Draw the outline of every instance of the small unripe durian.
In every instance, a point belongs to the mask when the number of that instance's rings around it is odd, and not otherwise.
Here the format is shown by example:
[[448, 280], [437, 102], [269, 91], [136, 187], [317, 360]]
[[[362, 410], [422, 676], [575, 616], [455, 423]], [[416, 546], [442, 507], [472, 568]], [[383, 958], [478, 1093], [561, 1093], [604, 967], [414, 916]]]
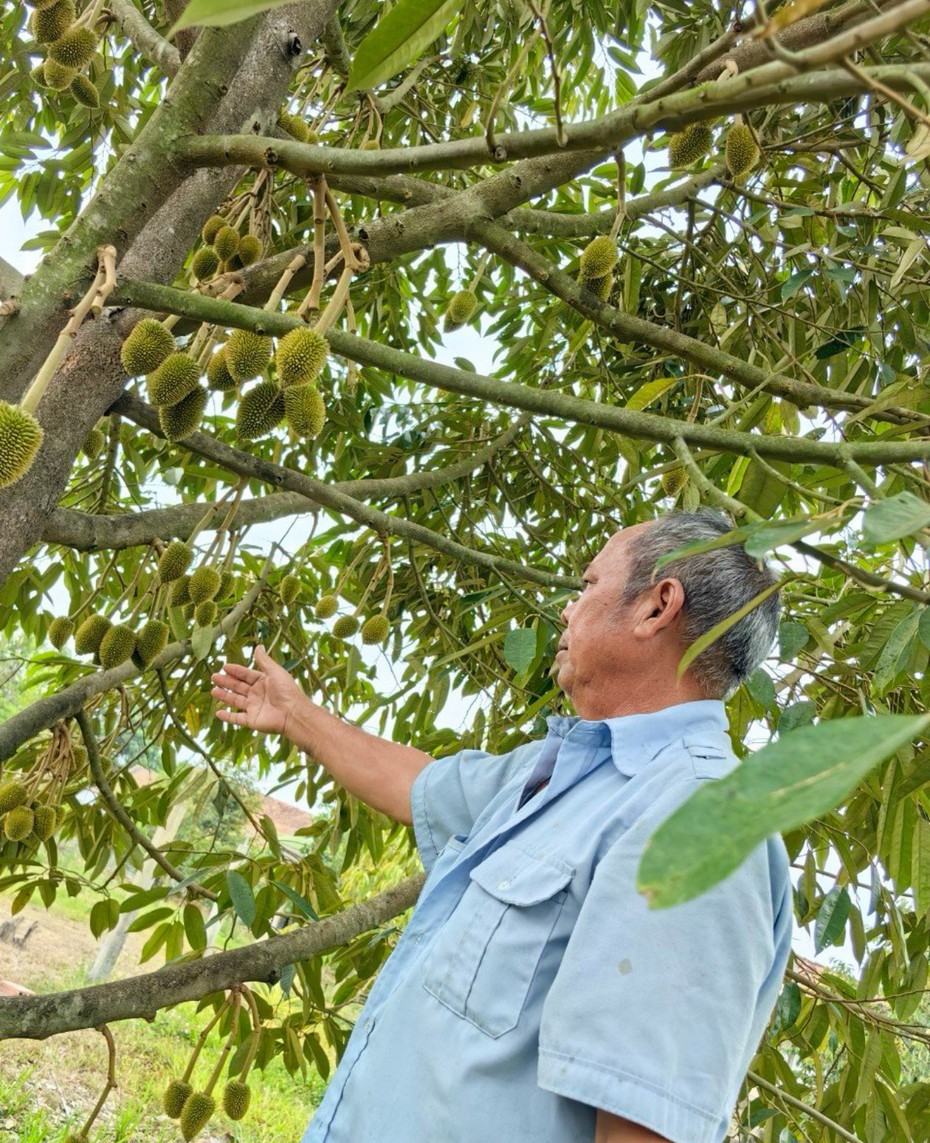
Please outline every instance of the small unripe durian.
[[225, 347], [214, 353], [207, 365], [206, 374], [208, 386], [211, 390], [223, 392], [231, 391], [236, 388], [237, 383], [230, 373], [226, 362]]
[[219, 600], [225, 599], [231, 592], [235, 578], [233, 573], [224, 570], [221, 574], [219, 589], [215, 598]]
[[285, 605], [289, 605], [294, 602], [301, 590], [301, 584], [299, 579], [295, 576], [289, 574], [284, 577], [279, 586], [279, 595], [282, 601]]
[[89, 108], [95, 110], [100, 107], [99, 91], [93, 82], [83, 74], [78, 74], [71, 82], [69, 89], [76, 101]]
[[213, 1097], [202, 1092], [192, 1092], [185, 1102], [179, 1118], [182, 1134], [185, 1141], [190, 1141], [206, 1124], [212, 1116], [217, 1106]]
[[333, 635], [340, 639], [347, 639], [355, 635], [359, 628], [359, 620], [354, 616], [342, 616], [335, 621], [332, 630]]
[[0, 815], [24, 805], [28, 797], [28, 792], [25, 784], [16, 779], [9, 779], [0, 784]]
[[684, 466], [676, 466], [662, 474], [661, 479], [661, 485], [666, 496], [675, 496], [688, 482], [688, 474]]
[[188, 590], [191, 603], [198, 604], [214, 599], [219, 589], [220, 583], [220, 574], [212, 566], [199, 566], [191, 575]]
[[170, 1119], [178, 1119], [182, 1112], [185, 1102], [192, 1092], [192, 1085], [179, 1079], [175, 1079], [170, 1082], [164, 1094], [162, 1103], [164, 1112]]
[[[168, 624], [155, 618], [146, 622], [136, 635], [136, 653], [143, 667], [147, 666], [166, 648], [169, 632]], [[183, 576], [181, 580], [175, 581], [172, 590], [180, 583], [186, 582]]]
[[365, 141], [362, 145], [360, 149], [367, 150], [381, 150], [381, 144], [379, 140], [375, 139]]
[[33, 831], [34, 823], [34, 812], [26, 806], [20, 806], [7, 812], [3, 817], [3, 831], [9, 840], [17, 842], [25, 839]]
[[463, 290], [456, 293], [452, 298], [445, 314], [444, 327], [446, 331], [456, 330], [468, 322], [474, 314], [478, 305], [477, 295], [472, 290]]
[[197, 627], [207, 627], [214, 623], [218, 614], [218, 609], [217, 605], [214, 601], [210, 600], [196, 604], [194, 611], [194, 619]]
[[190, 575], [183, 575], [172, 583], [169, 593], [169, 606], [185, 606], [191, 602], [189, 593]]
[[225, 347], [226, 366], [231, 376], [240, 383], [254, 379], [263, 372], [271, 357], [271, 339], [248, 330], [237, 329], [230, 337]]
[[325, 401], [316, 386], [312, 384], [292, 386], [284, 390], [283, 396], [285, 416], [288, 424], [297, 435], [314, 440], [322, 430], [326, 417]]
[[205, 246], [196, 252], [192, 259], [190, 266], [191, 272], [198, 281], [206, 280], [212, 278], [219, 268], [219, 259], [214, 249], [209, 246]]
[[170, 543], [159, 558], [157, 569], [161, 582], [166, 583], [178, 579], [184, 575], [192, 562], [194, 557], [193, 549], [186, 543], [176, 539]]
[[85, 27], [72, 28], [49, 46], [48, 51], [48, 58], [62, 65], [79, 71], [89, 62], [93, 55], [96, 47], [96, 38], [91, 30]]
[[242, 396], [236, 416], [236, 429], [239, 437], [248, 440], [255, 440], [265, 435], [280, 422], [284, 414], [284, 401], [279, 388], [271, 382], [263, 382]]
[[52, 7], [59, 0], [32, 0], [32, 7], [37, 10], [43, 10]]
[[705, 123], [694, 123], [689, 125], [682, 130], [671, 135], [668, 147], [670, 167], [675, 168], [689, 166], [707, 153], [711, 146], [713, 137], [710, 126]]
[[242, 265], [247, 266], [252, 264], [258, 260], [262, 255], [263, 251], [261, 240], [255, 235], [247, 235], [241, 238], [239, 245], [238, 256]]
[[67, 31], [75, 20], [76, 10], [74, 0], [58, 0], [58, 2], [34, 11], [30, 20], [30, 29], [37, 43], [48, 44], [60, 39]]
[[129, 376], [137, 376], [155, 371], [175, 349], [174, 339], [170, 331], [160, 322], [155, 319], [147, 318], [137, 323], [124, 342], [121, 351], [121, 361]]
[[74, 622], [68, 617], [64, 616], [62, 617], [55, 617], [49, 627], [48, 636], [49, 640], [55, 648], [59, 650], [67, 643], [74, 631]]
[[238, 253], [240, 241], [239, 233], [233, 226], [225, 225], [215, 234], [213, 241], [213, 247], [219, 259], [224, 262], [229, 261]]
[[13, 405], [0, 400], [0, 489], [13, 484], [24, 476], [32, 466], [43, 439], [43, 430], [36, 419], [17, 405]]
[[159, 368], [148, 376], [146, 381], [149, 400], [156, 406], [163, 407], [177, 405], [196, 389], [199, 381], [200, 372], [196, 361], [184, 352], [173, 352], [162, 364]]
[[283, 387], [306, 384], [316, 379], [327, 359], [329, 348], [326, 338], [315, 330], [308, 328], [302, 329], [298, 328], [291, 331], [281, 339], [278, 345], [275, 358], [279, 383]]
[[34, 817], [33, 832], [39, 841], [47, 841], [55, 831], [57, 824], [57, 815], [55, 807], [47, 805], [38, 805], [34, 811]]
[[79, 654], [96, 654], [99, 650], [103, 638], [113, 625], [106, 617], [98, 613], [94, 613], [86, 618], [77, 629], [74, 639], [75, 652]]
[[52, 59], [46, 59], [43, 66], [43, 76], [46, 86], [55, 91], [64, 91], [70, 87], [77, 75], [76, 70], [58, 62]]
[[580, 277], [587, 282], [605, 277], [613, 271], [618, 261], [618, 253], [615, 240], [609, 235], [598, 235], [587, 245], [580, 258]]
[[759, 149], [752, 131], [747, 123], [736, 123], [726, 133], [724, 144], [727, 166], [732, 178], [739, 178], [749, 172], [755, 165], [759, 157]]
[[614, 278], [613, 274], [609, 274], [601, 278], [591, 279], [579, 278], [579, 282], [587, 289], [592, 292], [602, 301], [607, 301], [614, 284]]
[[135, 633], [128, 625], [118, 624], [111, 627], [102, 638], [99, 649], [100, 662], [104, 669], [112, 669], [127, 661], [131, 656], [135, 646]]
[[234, 1121], [241, 1120], [247, 1112], [250, 1102], [251, 1093], [248, 1084], [237, 1080], [230, 1080], [225, 1086], [223, 1096], [223, 1109], [228, 1118]]
[[191, 393], [178, 403], [169, 407], [160, 407], [158, 411], [160, 430], [168, 441], [180, 441], [189, 436], [199, 428], [207, 405], [208, 395], [207, 390], [198, 385]]
[[105, 437], [103, 431], [97, 427], [93, 427], [82, 445], [82, 451], [88, 458], [93, 459], [99, 456], [105, 444]]
[[382, 614], [370, 617], [364, 624], [361, 629], [362, 642], [369, 645], [382, 644], [387, 640], [390, 628], [388, 618]]
[[326, 619], [335, 614], [338, 609], [338, 602], [335, 596], [331, 595], [323, 595], [317, 602], [314, 607], [314, 613], [317, 618]]
[[213, 215], [206, 222], [202, 230], [202, 238], [205, 243], [212, 244], [217, 234], [227, 224], [221, 215]]
[[299, 141], [304, 142], [309, 142], [310, 129], [306, 122], [299, 116], [293, 113], [283, 111], [279, 114], [277, 123], [279, 127]]

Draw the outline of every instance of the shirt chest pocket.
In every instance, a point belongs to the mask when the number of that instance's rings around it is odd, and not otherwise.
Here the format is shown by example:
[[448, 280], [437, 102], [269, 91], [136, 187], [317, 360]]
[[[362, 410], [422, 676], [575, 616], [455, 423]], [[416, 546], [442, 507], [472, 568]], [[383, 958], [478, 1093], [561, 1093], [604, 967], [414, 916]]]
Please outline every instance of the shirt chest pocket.
[[423, 984], [427, 991], [446, 1007], [495, 1039], [514, 1027], [520, 1017], [537, 967], [561, 912], [575, 870], [557, 858], [535, 856], [510, 846], [497, 851], [470, 872], [470, 884], [427, 954]]

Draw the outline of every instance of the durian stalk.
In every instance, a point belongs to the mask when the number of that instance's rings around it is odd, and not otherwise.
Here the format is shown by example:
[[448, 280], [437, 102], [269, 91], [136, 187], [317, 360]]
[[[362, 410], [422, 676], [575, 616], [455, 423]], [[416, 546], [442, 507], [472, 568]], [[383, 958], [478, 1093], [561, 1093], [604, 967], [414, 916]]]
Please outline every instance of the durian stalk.
[[328, 304], [313, 328], [323, 335], [337, 319], [348, 296], [349, 288], [354, 272], [347, 264], [343, 271]]
[[324, 279], [323, 269], [325, 260], [326, 183], [324, 177], [320, 176], [313, 184], [314, 255], [313, 276], [310, 290], [298, 310], [298, 315], [304, 317], [310, 311], [318, 312], [320, 308], [320, 295]]
[[201, 1032], [195, 1045], [193, 1051], [183, 1074], [180, 1078], [182, 1082], [186, 1083], [190, 1081], [195, 1066], [206, 1041], [210, 1033], [230, 1004], [230, 997], [226, 995], [221, 1005]]
[[108, 1064], [107, 1079], [98, 1101], [86, 1120], [78, 1134], [78, 1138], [88, 1139], [90, 1131], [105, 1103], [111, 1091], [117, 1087], [116, 1070], [116, 1049], [112, 1034], [106, 1024], [101, 1024], [98, 1029], [106, 1040], [108, 1051]]
[[285, 268], [263, 308], [266, 312], [276, 310], [288, 287], [295, 274], [306, 265], [307, 259], [304, 254], [297, 254]]
[[325, 198], [327, 207], [339, 240], [341, 252], [344, 259], [346, 268], [356, 273], [367, 269], [369, 264], [367, 257], [359, 258], [356, 253], [342, 217], [337, 202], [329, 188], [325, 186]]
[[234, 988], [233, 993], [231, 1020], [231, 1027], [210, 1077], [204, 1090], [204, 1094], [211, 1095], [218, 1080], [233, 1046], [237, 1032], [238, 1016], [242, 1001], [242, 996], [240, 988]]
[[247, 985], [243, 984], [239, 986], [249, 1008], [252, 1026], [251, 1039], [249, 1049], [238, 1077], [240, 1082], [245, 1083], [259, 1046], [261, 1030], [261, 1020], [253, 994]]

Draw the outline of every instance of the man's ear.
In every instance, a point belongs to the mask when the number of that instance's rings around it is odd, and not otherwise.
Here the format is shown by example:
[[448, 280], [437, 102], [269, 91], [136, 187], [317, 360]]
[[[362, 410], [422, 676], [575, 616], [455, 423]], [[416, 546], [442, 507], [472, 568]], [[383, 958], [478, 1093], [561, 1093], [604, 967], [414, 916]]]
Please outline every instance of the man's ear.
[[685, 602], [685, 592], [679, 580], [672, 578], [665, 578], [654, 584], [642, 597], [642, 605], [638, 610], [637, 622], [634, 627], [635, 632], [645, 638], [653, 637], [675, 624], [682, 614]]

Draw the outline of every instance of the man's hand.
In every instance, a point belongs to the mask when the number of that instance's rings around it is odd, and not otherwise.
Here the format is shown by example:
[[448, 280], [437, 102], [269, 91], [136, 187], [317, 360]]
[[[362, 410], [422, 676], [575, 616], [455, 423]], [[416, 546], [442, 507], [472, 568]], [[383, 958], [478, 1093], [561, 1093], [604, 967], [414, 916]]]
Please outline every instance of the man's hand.
[[289, 720], [293, 720], [295, 708], [306, 697], [290, 674], [267, 654], [263, 646], [257, 646], [254, 659], [256, 669], [233, 663], [225, 663], [221, 672], [211, 675], [214, 685], [210, 693], [214, 699], [232, 709], [217, 709], [216, 714], [220, 720], [262, 732], [287, 734]]
[[650, 1129], [598, 1108], [596, 1119], [596, 1130], [594, 1143], [669, 1143], [666, 1137], [658, 1135]]

